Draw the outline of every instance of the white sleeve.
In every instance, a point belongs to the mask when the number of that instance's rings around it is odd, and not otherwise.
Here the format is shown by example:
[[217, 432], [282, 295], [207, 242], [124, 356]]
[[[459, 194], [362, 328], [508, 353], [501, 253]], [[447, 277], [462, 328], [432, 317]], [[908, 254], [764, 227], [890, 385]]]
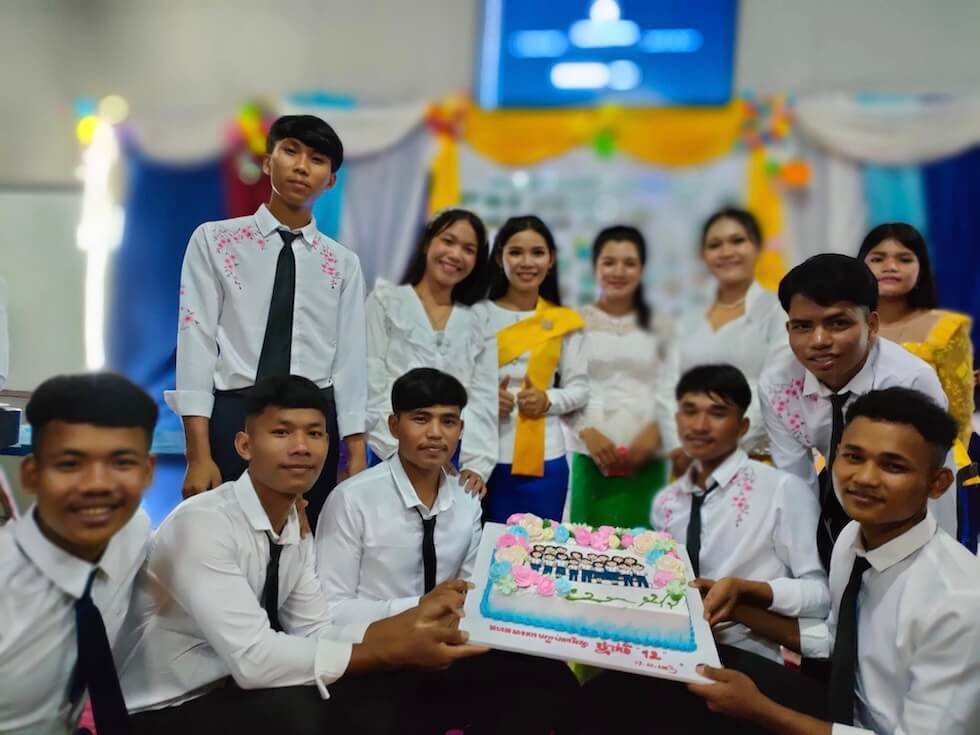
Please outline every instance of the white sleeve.
[[662, 441], [662, 453], [666, 455], [681, 446], [676, 423], [677, 404], [676, 399], [676, 387], [680, 377], [680, 342], [675, 332], [665, 354], [663, 366], [663, 374], [659, 377], [656, 392], [657, 413]]
[[565, 419], [567, 424], [577, 435], [587, 428], [594, 428], [597, 424], [600, 417], [604, 415], [603, 402], [603, 392], [601, 388], [593, 378], [591, 369], [592, 357], [596, 349], [594, 333], [590, 330], [583, 330], [583, 347], [582, 356], [590, 377], [589, 396], [585, 407], [566, 416]]
[[[930, 512], [934, 515], [940, 527], [956, 539], [958, 535], [957, 496], [957, 488], [955, 479], [950, 486], [944, 494], [938, 498], [929, 500], [928, 504]], [[909, 386], [925, 394], [934, 400], [944, 409], [948, 408], [948, 398], [934, 370], [929, 369], [920, 371], [911, 381]], [[945, 466], [950, 469], [955, 478], [957, 473], [956, 463], [952, 450], [946, 456]]]
[[460, 468], [474, 471], [486, 482], [499, 459], [498, 390], [498, 353], [495, 333], [488, 328], [482, 339], [478, 340], [481, 346], [479, 352], [473, 357], [474, 364], [467, 390], [468, 400], [464, 413], [464, 429], [460, 453]]
[[791, 572], [792, 576], [768, 581], [773, 593], [773, 601], [769, 610], [790, 617], [825, 618], [830, 611], [830, 594], [827, 576], [823, 568], [815, 544], [811, 541], [815, 538], [819, 519], [819, 505], [815, 496], [798, 477], [788, 475], [781, 478], [775, 510], [776, 515], [773, 539], [776, 555]]
[[789, 431], [765, 397], [765, 374], [760, 380], [759, 398], [762, 417], [769, 437], [772, 459], [776, 467], [794, 474], [803, 479], [816, 498], [819, 493], [815, 468], [811, 449], [800, 443]]
[[[221, 659], [239, 687], [249, 689], [316, 684], [324, 698], [328, 696], [326, 687], [342, 675], [348, 666], [352, 650], [349, 629], [321, 626], [316, 639], [274, 631], [240, 564], [240, 551], [234, 537], [235, 531], [226, 515], [208, 510], [187, 511], [171, 520], [162, 533], [158, 533], [150, 564], [151, 572], [162, 587], [194, 622], [202, 636]], [[336, 638], [326, 637], [336, 631]]]
[[549, 388], [546, 392], [551, 405], [547, 411], [548, 415], [564, 415], [585, 407], [589, 398], [588, 355], [583, 330], [567, 333], [562, 339], [561, 355], [559, 362], [559, 369], [561, 376], [561, 388]]
[[338, 306], [337, 323], [337, 338], [332, 376], [340, 437], [363, 433], [365, 428], [367, 401], [367, 353], [364, 304], [365, 298], [365, 287], [359, 260], [353, 253], [348, 253], [353, 264], [350, 275], [344, 279]]
[[210, 417], [213, 406], [214, 375], [218, 357], [217, 332], [223, 299], [223, 285], [213, 268], [208, 249], [207, 225], [201, 225], [193, 233], [186, 249], [182, 267], [180, 292], [176, 357], [176, 389], [165, 393], [165, 401], [179, 416], [199, 416]]
[[389, 337], [386, 327], [386, 302], [382, 294], [392, 288], [386, 284], [378, 284], [368, 298], [366, 307], [367, 335], [367, 363], [368, 385], [367, 418], [368, 441], [372, 451], [382, 460], [389, 458], [397, 450], [397, 445], [388, 428], [388, 417], [391, 413], [391, 405], [390, 394], [392, 382], [387, 370], [387, 354], [389, 347]]
[[475, 508], [471, 525], [471, 536], [469, 545], [466, 555], [462, 564], [459, 577], [464, 580], [469, 580], [472, 578], [476, 560], [482, 538], [481, 507], [478, 501], [473, 500], [473, 504]]
[[316, 541], [316, 567], [329, 618], [335, 623], [360, 622], [372, 623], [418, 605], [419, 596], [415, 596], [385, 600], [369, 600], [359, 598], [360, 572], [364, 533], [364, 518], [342, 486], [329, 496], [317, 524]]

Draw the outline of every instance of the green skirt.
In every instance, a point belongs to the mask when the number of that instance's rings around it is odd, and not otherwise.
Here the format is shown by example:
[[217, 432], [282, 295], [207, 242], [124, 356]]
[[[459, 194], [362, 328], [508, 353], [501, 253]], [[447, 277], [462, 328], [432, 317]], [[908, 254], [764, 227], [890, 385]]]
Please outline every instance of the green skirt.
[[665, 486], [667, 479], [667, 460], [663, 458], [654, 459], [633, 475], [625, 477], [605, 477], [588, 455], [573, 452], [571, 466], [571, 502], [570, 515], [572, 522], [583, 523], [593, 526], [608, 525], [627, 528], [640, 527], [649, 527], [653, 500], [658, 491]]

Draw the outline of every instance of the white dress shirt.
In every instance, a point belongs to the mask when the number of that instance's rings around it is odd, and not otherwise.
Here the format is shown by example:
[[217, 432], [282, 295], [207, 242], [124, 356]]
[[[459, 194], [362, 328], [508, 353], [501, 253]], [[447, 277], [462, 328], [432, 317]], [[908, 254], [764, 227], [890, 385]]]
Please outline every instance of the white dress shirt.
[[0, 528], [0, 732], [37, 735], [71, 732], [81, 712], [82, 701], [69, 702], [70, 688], [77, 661], [77, 639], [74, 603], [82, 596], [93, 570], [98, 570], [93, 581], [91, 595], [102, 616], [110, 644], [120, 659], [117, 642], [130, 602], [134, 580], [145, 559], [151, 527], [147, 515], [141, 510], [113, 537], [98, 563], [94, 565], [70, 554], [47, 540], [35, 521], [36, 508], [32, 507], [23, 517]]
[[[164, 392], [167, 403], [180, 416], [211, 416], [214, 390], [242, 389], [253, 385], [264, 339], [279, 254], [284, 244], [276, 230], [286, 229], [263, 204], [254, 215], [203, 224], [196, 229], [187, 247], [182, 268], [176, 366], [176, 390]], [[319, 232], [313, 219], [291, 244], [296, 260], [296, 282], [290, 371], [308, 378], [322, 388], [333, 385], [340, 435], [344, 436], [364, 432], [367, 394], [364, 281], [356, 254]]]
[[664, 392], [658, 389], [662, 382], [669, 379], [665, 373], [670, 357], [669, 327], [657, 319], [649, 330], [640, 327], [635, 313], [613, 317], [592, 304], [579, 309], [586, 324], [585, 338], [589, 387], [589, 397], [586, 409], [576, 414], [570, 422], [569, 443], [573, 450], [584, 454], [588, 451], [578, 435], [585, 428], [594, 428], [609, 438], [616, 446], [627, 447], [648, 424], [656, 422], [662, 437], [666, 427], [674, 423], [674, 402], [661, 400]]
[[416, 606], [424, 591], [423, 540], [422, 519], [435, 518], [436, 584], [455, 578], [470, 579], [481, 537], [481, 506], [479, 500], [465, 491], [456, 479], [443, 473], [436, 500], [430, 510], [421, 502], [396, 453], [392, 458], [345, 481], [332, 492], [319, 519], [316, 537], [318, 574], [333, 622], [373, 622]]
[[432, 367], [448, 373], [459, 379], [467, 391], [468, 402], [463, 412], [464, 428], [460, 450], [460, 468], [474, 470], [486, 481], [497, 462], [498, 450], [498, 409], [497, 352], [495, 333], [486, 331], [470, 307], [455, 303], [443, 331], [435, 331], [414, 288], [409, 285], [397, 286], [379, 279], [367, 302], [368, 403], [368, 439], [372, 452], [384, 459], [395, 453], [398, 445], [388, 429], [387, 420], [391, 412], [391, 388], [396, 379], [415, 367]]
[[[834, 411], [829, 397], [834, 393], [798, 361], [791, 351], [785, 350], [774, 355], [760, 377], [759, 390], [763, 417], [769, 435], [772, 458], [776, 465], [803, 478], [817, 495], [819, 490], [812, 452], [813, 448], [828, 458]], [[840, 392], [850, 392], [843, 412], [860, 396], [870, 391], [900, 386], [921, 391], [945, 409], [949, 403], [934, 369], [927, 363], [891, 341], [876, 337], [863, 367]], [[939, 500], [930, 501], [930, 509], [943, 529], [956, 536], [956, 492], [946, 492]], [[946, 462], [955, 475], [955, 465], [951, 451]]]
[[863, 576], [858, 598], [858, 663], [856, 675], [855, 727], [834, 724], [834, 734], [869, 732], [892, 735], [975, 735], [980, 732], [980, 561], [939, 527], [932, 514], [902, 535], [873, 550], [865, 551], [858, 522], [852, 522], [842, 530], [833, 550], [830, 577], [832, 609], [826, 621], [800, 621], [802, 654], [812, 657], [830, 657], [840, 605], [856, 556], [864, 556], [871, 565]]
[[[706, 486], [717, 485], [706, 497], [701, 508], [702, 528], [700, 558], [700, 576], [715, 580], [730, 576], [768, 583], [772, 591], [771, 611], [791, 617], [825, 618], [830, 606], [828, 582], [813, 541], [819, 518], [819, 507], [814, 495], [798, 477], [751, 459], [739, 448], [709, 476]], [[702, 492], [692, 481], [693, 469], [658, 493], [654, 502], [651, 522], [654, 528], [668, 532], [680, 543], [685, 544], [693, 494]], [[782, 656], [778, 645], [740, 625], [715, 628], [715, 634], [720, 643], [731, 645], [782, 663]]]
[[[551, 405], [547, 412], [545, 423], [545, 440], [544, 459], [548, 460], [565, 456], [566, 448], [559, 417], [569, 414], [586, 406], [589, 396], [588, 359], [583, 331], [568, 332], [562, 337], [561, 354], [557, 371], [561, 377], [560, 387], [551, 387], [546, 392]], [[499, 464], [512, 464], [517, 415], [516, 397], [522, 388], [527, 371], [529, 353], [525, 352], [509, 363], [498, 368], [497, 384], [509, 375], [508, 389], [515, 398], [515, 408], [509, 417], [499, 419]], [[491, 301], [482, 301], [472, 307], [480, 323], [488, 325], [494, 334], [505, 328], [534, 315], [535, 311], [514, 311], [502, 308]]]
[[[746, 294], [744, 313], [716, 330], [708, 320], [707, 311], [691, 312], [677, 321], [674, 342], [677, 346], [667, 387], [672, 405], [677, 381], [687, 370], [700, 365], [726, 363], [737, 367], [745, 376], [752, 392], [752, 400], [746, 414], [750, 421], [749, 430], [740, 445], [749, 452], [765, 451], [768, 443], [760, 408], [758, 381], [767, 360], [774, 351], [789, 350], [785, 324], [787, 319], [776, 294], [753, 282]], [[665, 445], [668, 451], [680, 445], [675, 430], [668, 435], [673, 445]]]
[[[239, 479], [182, 502], [161, 524], [152, 542], [146, 572], [140, 576], [126, 629], [128, 655], [120, 679], [130, 712], [174, 706], [201, 696], [230, 675], [242, 689], [316, 684], [325, 699], [328, 695], [326, 687], [346, 672], [353, 644], [361, 641], [368, 625], [331, 626], [314, 568], [314, 550], [311, 539], [302, 540], [295, 508], [291, 510], [282, 534], [277, 538], [246, 471]], [[286, 633], [273, 631], [261, 600], [270, 551], [268, 534], [283, 547], [279, 569], [279, 619]]]

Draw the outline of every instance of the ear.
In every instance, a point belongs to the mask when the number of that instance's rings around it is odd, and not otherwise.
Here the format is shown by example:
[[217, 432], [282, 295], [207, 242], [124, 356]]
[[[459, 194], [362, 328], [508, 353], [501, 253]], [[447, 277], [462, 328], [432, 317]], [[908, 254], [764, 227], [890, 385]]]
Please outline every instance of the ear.
[[948, 467], [942, 466], [935, 469], [929, 483], [929, 488], [928, 497], [931, 499], [936, 499], [942, 496], [954, 482], [955, 478], [952, 471]]
[[746, 434], [750, 426], [750, 420], [747, 416], [743, 416], [740, 422], [738, 433], [738, 437], [739, 439], [743, 438]]
[[20, 468], [20, 482], [22, 490], [27, 494], [32, 495], [36, 495], [37, 490], [39, 483], [39, 469], [36, 457], [32, 454], [27, 456], [21, 461]]
[[877, 311], [873, 311], [869, 314], [867, 322], [869, 327], [869, 336], [873, 337], [878, 334], [880, 323], [879, 315]]
[[237, 452], [246, 462], [250, 462], [251, 458], [250, 435], [245, 431], [239, 431], [236, 435], [234, 441], [234, 445]]
[[788, 335], [790, 332], [790, 322], [791, 321], [787, 320], [784, 325], [787, 333]]
[[262, 157], [262, 166], [261, 164], [262, 172], [267, 176], [271, 176], [271, 157], [268, 153]]
[[332, 172], [331, 175], [321, 190], [321, 193], [325, 192], [333, 188], [336, 183], [337, 178], [336, 173]]
[[388, 427], [391, 434], [396, 440], [400, 439], [398, 429], [398, 420], [397, 415], [393, 414], [388, 416]]
[[148, 455], [143, 484], [143, 488], [144, 490], [149, 487], [152, 483], [155, 471], [156, 463], [156, 455]]

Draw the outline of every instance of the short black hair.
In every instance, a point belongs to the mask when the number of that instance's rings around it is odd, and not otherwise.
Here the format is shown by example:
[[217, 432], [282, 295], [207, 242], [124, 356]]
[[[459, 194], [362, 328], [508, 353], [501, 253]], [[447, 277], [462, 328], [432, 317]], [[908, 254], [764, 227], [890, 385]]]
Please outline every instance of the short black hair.
[[326, 420], [330, 411], [329, 403], [321, 390], [309, 379], [296, 375], [288, 375], [264, 378], [247, 391], [245, 399], [245, 407], [246, 417], [255, 417], [270, 407], [293, 409], [314, 409], [320, 411]]
[[276, 144], [284, 139], [293, 138], [330, 158], [332, 172], [336, 173], [340, 168], [344, 159], [344, 152], [341, 140], [332, 127], [319, 117], [312, 115], [284, 115], [274, 121], [267, 136], [266, 148], [267, 154], [272, 154]]
[[734, 221], [741, 226], [749, 240], [754, 244], [757, 249], [762, 248], [762, 232], [757, 219], [752, 213], [744, 209], [732, 206], [728, 206], [712, 214], [705, 222], [702, 229], [701, 246], [702, 251], [706, 245], [708, 231], [716, 222], [727, 219]]
[[743, 373], [731, 364], [711, 364], [694, 367], [683, 374], [676, 387], [675, 397], [679, 402], [686, 393], [700, 393], [719, 398], [725, 402], [735, 405], [743, 416], [750, 404], [752, 396], [750, 387]]
[[394, 414], [412, 411], [436, 405], [457, 406], [462, 410], [467, 405], [467, 392], [461, 383], [453, 376], [433, 368], [422, 367], [410, 370], [395, 380], [391, 392], [392, 410]]
[[404, 283], [417, 285], [425, 275], [428, 248], [433, 239], [458, 221], [466, 221], [473, 228], [477, 243], [476, 262], [471, 273], [453, 287], [451, 297], [453, 302], [470, 306], [483, 298], [486, 292], [489, 267], [489, 247], [485, 225], [479, 217], [469, 210], [455, 208], [442, 211], [430, 220], [423, 229], [416, 246], [415, 254], [404, 279]]
[[898, 386], [889, 388], [871, 391], [858, 397], [847, 410], [846, 425], [858, 418], [863, 417], [876, 421], [908, 425], [915, 429], [929, 445], [936, 449], [936, 466], [941, 465], [957, 437], [958, 429], [955, 419], [929, 396], [917, 390], [904, 387]]
[[123, 376], [110, 372], [87, 373], [55, 376], [44, 381], [33, 392], [25, 410], [27, 421], [32, 428], [32, 447], [35, 452], [40, 446], [46, 427], [55, 420], [75, 424], [89, 424], [106, 428], [142, 428], [146, 434], [148, 449], [151, 444], [159, 412], [157, 405], [143, 389]]
[[880, 224], [872, 229], [861, 244], [857, 258], [864, 262], [871, 250], [886, 240], [895, 240], [908, 249], [916, 256], [919, 268], [917, 281], [905, 298], [908, 305], [913, 309], [934, 309], [937, 305], [936, 289], [928, 249], [923, 235], [912, 225], [900, 222]]
[[789, 271], [779, 284], [778, 295], [783, 308], [788, 314], [792, 298], [799, 294], [824, 307], [843, 301], [853, 303], [870, 311], [876, 311], [878, 302], [878, 285], [873, 273], [863, 261], [853, 257], [836, 253], [823, 253], [809, 258]]

